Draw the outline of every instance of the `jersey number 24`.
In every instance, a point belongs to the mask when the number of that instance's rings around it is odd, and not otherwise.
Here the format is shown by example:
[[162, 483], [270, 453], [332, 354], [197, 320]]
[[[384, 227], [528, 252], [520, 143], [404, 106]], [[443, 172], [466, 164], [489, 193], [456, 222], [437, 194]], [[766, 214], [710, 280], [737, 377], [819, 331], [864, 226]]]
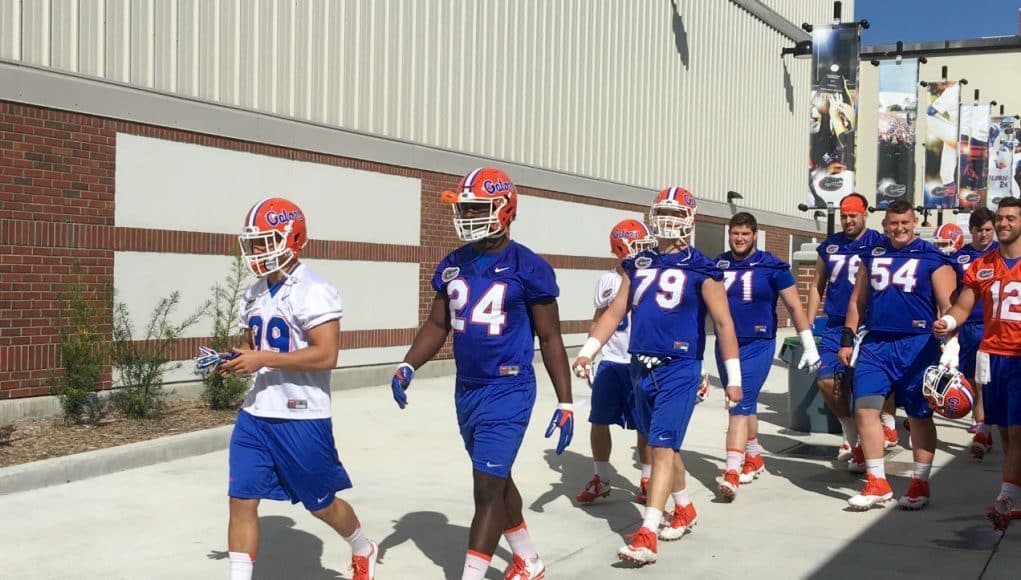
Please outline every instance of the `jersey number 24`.
[[492, 336], [500, 336], [506, 323], [507, 316], [504, 310], [507, 284], [502, 282], [495, 282], [487, 289], [466, 317], [464, 312], [470, 301], [470, 287], [463, 278], [457, 278], [449, 283], [447, 287], [451, 328], [456, 332], [464, 332], [468, 323], [487, 326], [487, 335]]

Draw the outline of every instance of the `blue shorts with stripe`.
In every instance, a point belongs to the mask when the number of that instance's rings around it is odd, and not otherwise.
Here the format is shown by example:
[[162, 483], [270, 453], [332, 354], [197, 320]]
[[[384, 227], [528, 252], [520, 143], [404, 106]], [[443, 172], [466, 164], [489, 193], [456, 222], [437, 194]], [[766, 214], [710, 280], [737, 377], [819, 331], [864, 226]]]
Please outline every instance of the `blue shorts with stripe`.
[[335, 445], [331, 419], [313, 419], [301, 420], [258, 417], [241, 410], [233, 430], [229, 450], [229, 497], [245, 499], [289, 500], [293, 503], [301, 502], [310, 511], [317, 511], [330, 505], [336, 492], [353, 487], [349, 477], [340, 461]]
[[[742, 392], [742, 400], [728, 411], [732, 415], [756, 415], [758, 398], [770, 371], [775, 352], [776, 339], [763, 338], [739, 339], [739, 356], [741, 368]], [[725, 387], [728, 383], [728, 377], [721, 353], [717, 345], [716, 354], [717, 366], [719, 370], [721, 381]]]
[[980, 322], [964, 323], [958, 330], [958, 339], [960, 348], [959, 355], [959, 371], [969, 380], [974, 378], [976, 370], [976, 359], [979, 347], [982, 340], [984, 329], [984, 324]]
[[838, 360], [838, 353], [840, 346], [840, 339], [842, 330], [844, 327], [844, 319], [839, 319], [831, 318], [827, 320], [827, 325], [820, 338], [818, 345], [818, 349], [820, 356], [821, 364], [817, 374], [818, 378], [827, 378], [832, 377], [836, 374], [846, 372], [846, 367]]
[[855, 399], [877, 395], [884, 398], [894, 391], [896, 406], [904, 408], [907, 415], [914, 418], [929, 418], [932, 414], [932, 409], [921, 393], [925, 369], [929, 366], [937, 363], [941, 353], [939, 343], [932, 334], [917, 334], [903, 335], [888, 333], [867, 332], [861, 341], [854, 365], [855, 371], [853, 389]]
[[673, 359], [651, 370], [634, 361], [631, 366], [635, 395], [636, 414], [639, 421], [639, 431], [647, 435], [650, 447], [666, 447], [679, 450], [683, 442], [696, 402], [698, 388], [701, 382], [701, 361], [696, 359]]
[[526, 382], [517, 384], [469, 385], [458, 382], [455, 388], [455, 405], [460, 432], [466, 449], [472, 461], [473, 469], [500, 478], [508, 478], [529, 423], [536, 396], [536, 382]]
[[604, 425], [616, 424], [627, 429], [633, 430], [637, 428], [637, 420], [635, 410], [635, 397], [631, 377], [630, 363], [622, 363], [603, 360], [598, 364], [592, 387], [591, 409], [589, 416], [589, 423]]
[[1015, 426], [1021, 426], [1021, 357], [990, 354], [990, 382], [983, 385], [983, 405], [985, 412], [985, 423], [1002, 427]]

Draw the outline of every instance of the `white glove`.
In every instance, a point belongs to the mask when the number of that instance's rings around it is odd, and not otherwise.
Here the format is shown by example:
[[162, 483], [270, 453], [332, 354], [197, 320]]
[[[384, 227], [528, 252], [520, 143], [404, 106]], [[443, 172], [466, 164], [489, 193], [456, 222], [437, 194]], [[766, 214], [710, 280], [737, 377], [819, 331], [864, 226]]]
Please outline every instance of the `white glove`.
[[959, 367], [959, 357], [960, 347], [957, 337], [952, 337], [945, 342], [939, 362], [939, 366], [943, 368], [955, 370]]
[[805, 369], [810, 373], [815, 373], [819, 368], [821, 364], [821, 358], [818, 351], [812, 331], [810, 329], [800, 332], [799, 336], [803, 350], [803, 354], [797, 367], [799, 369]]

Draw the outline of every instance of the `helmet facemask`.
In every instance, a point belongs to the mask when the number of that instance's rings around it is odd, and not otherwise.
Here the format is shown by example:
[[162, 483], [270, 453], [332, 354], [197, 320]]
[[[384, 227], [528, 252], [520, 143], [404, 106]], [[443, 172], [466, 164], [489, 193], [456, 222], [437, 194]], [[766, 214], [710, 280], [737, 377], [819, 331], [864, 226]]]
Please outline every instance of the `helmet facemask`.
[[949, 389], [955, 382], [960, 383], [960, 374], [947, 368], [935, 366], [930, 366], [925, 373], [923, 380], [923, 396], [931, 398], [934, 404], [938, 407], [944, 407], [946, 394]]
[[283, 270], [289, 266], [296, 257], [296, 253], [287, 246], [286, 238], [290, 233], [292, 227], [288, 224], [284, 229], [284, 234], [276, 230], [261, 231], [257, 226], [247, 226], [243, 228], [243, 232], [239, 237], [239, 243], [243, 257], [249, 269], [255, 276], [262, 277]]
[[673, 202], [655, 203], [650, 209], [648, 223], [654, 236], [661, 239], [682, 240], [686, 246], [690, 244], [690, 236], [694, 227], [695, 212], [693, 208]]
[[461, 198], [453, 204], [455, 230], [458, 236], [462, 241], [471, 242], [493, 237], [499, 237], [504, 233], [505, 229], [500, 219], [500, 211], [509, 202], [505, 197], [487, 198], [471, 197], [466, 200], [463, 194]]

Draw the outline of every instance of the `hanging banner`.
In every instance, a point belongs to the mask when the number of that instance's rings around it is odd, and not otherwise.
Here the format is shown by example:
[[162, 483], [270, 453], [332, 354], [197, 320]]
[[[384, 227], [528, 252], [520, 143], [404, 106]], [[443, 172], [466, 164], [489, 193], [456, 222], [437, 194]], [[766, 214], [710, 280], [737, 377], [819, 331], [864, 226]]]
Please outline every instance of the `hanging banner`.
[[988, 181], [989, 144], [991, 117], [990, 102], [977, 102], [960, 105], [960, 139], [958, 149], [960, 158], [958, 187], [959, 195], [958, 207], [963, 210], [970, 211], [986, 205]]
[[995, 210], [1000, 199], [1017, 195], [1011, 191], [1018, 185], [1014, 182], [1015, 156], [1015, 149], [1017, 145], [1017, 136], [1015, 130], [1015, 120], [1013, 116], [994, 116], [990, 125], [989, 133], [990, 137], [988, 176], [988, 189], [986, 206], [990, 209]]
[[960, 86], [957, 81], [934, 81], [928, 83], [928, 103], [926, 119], [924, 170], [923, 183], [923, 204], [925, 208], [956, 208], [958, 203], [957, 181], [959, 122]]
[[813, 55], [811, 98], [809, 207], [824, 208], [829, 204], [837, 205], [842, 197], [855, 191], [855, 136], [858, 90], [859, 48], [859, 26], [856, 22], [836, 25], [815, 25], [812, 33]]
[[914, 152], [917, 112], [918, 63], [916, 59], [905, 59], [899, 64], [894, 61], [882, 61], [879, 68], [879, 99], [876, 207], [883, 210], [893, 200], [903, 199], [914, 205], [915, 177], [915, 167]]

